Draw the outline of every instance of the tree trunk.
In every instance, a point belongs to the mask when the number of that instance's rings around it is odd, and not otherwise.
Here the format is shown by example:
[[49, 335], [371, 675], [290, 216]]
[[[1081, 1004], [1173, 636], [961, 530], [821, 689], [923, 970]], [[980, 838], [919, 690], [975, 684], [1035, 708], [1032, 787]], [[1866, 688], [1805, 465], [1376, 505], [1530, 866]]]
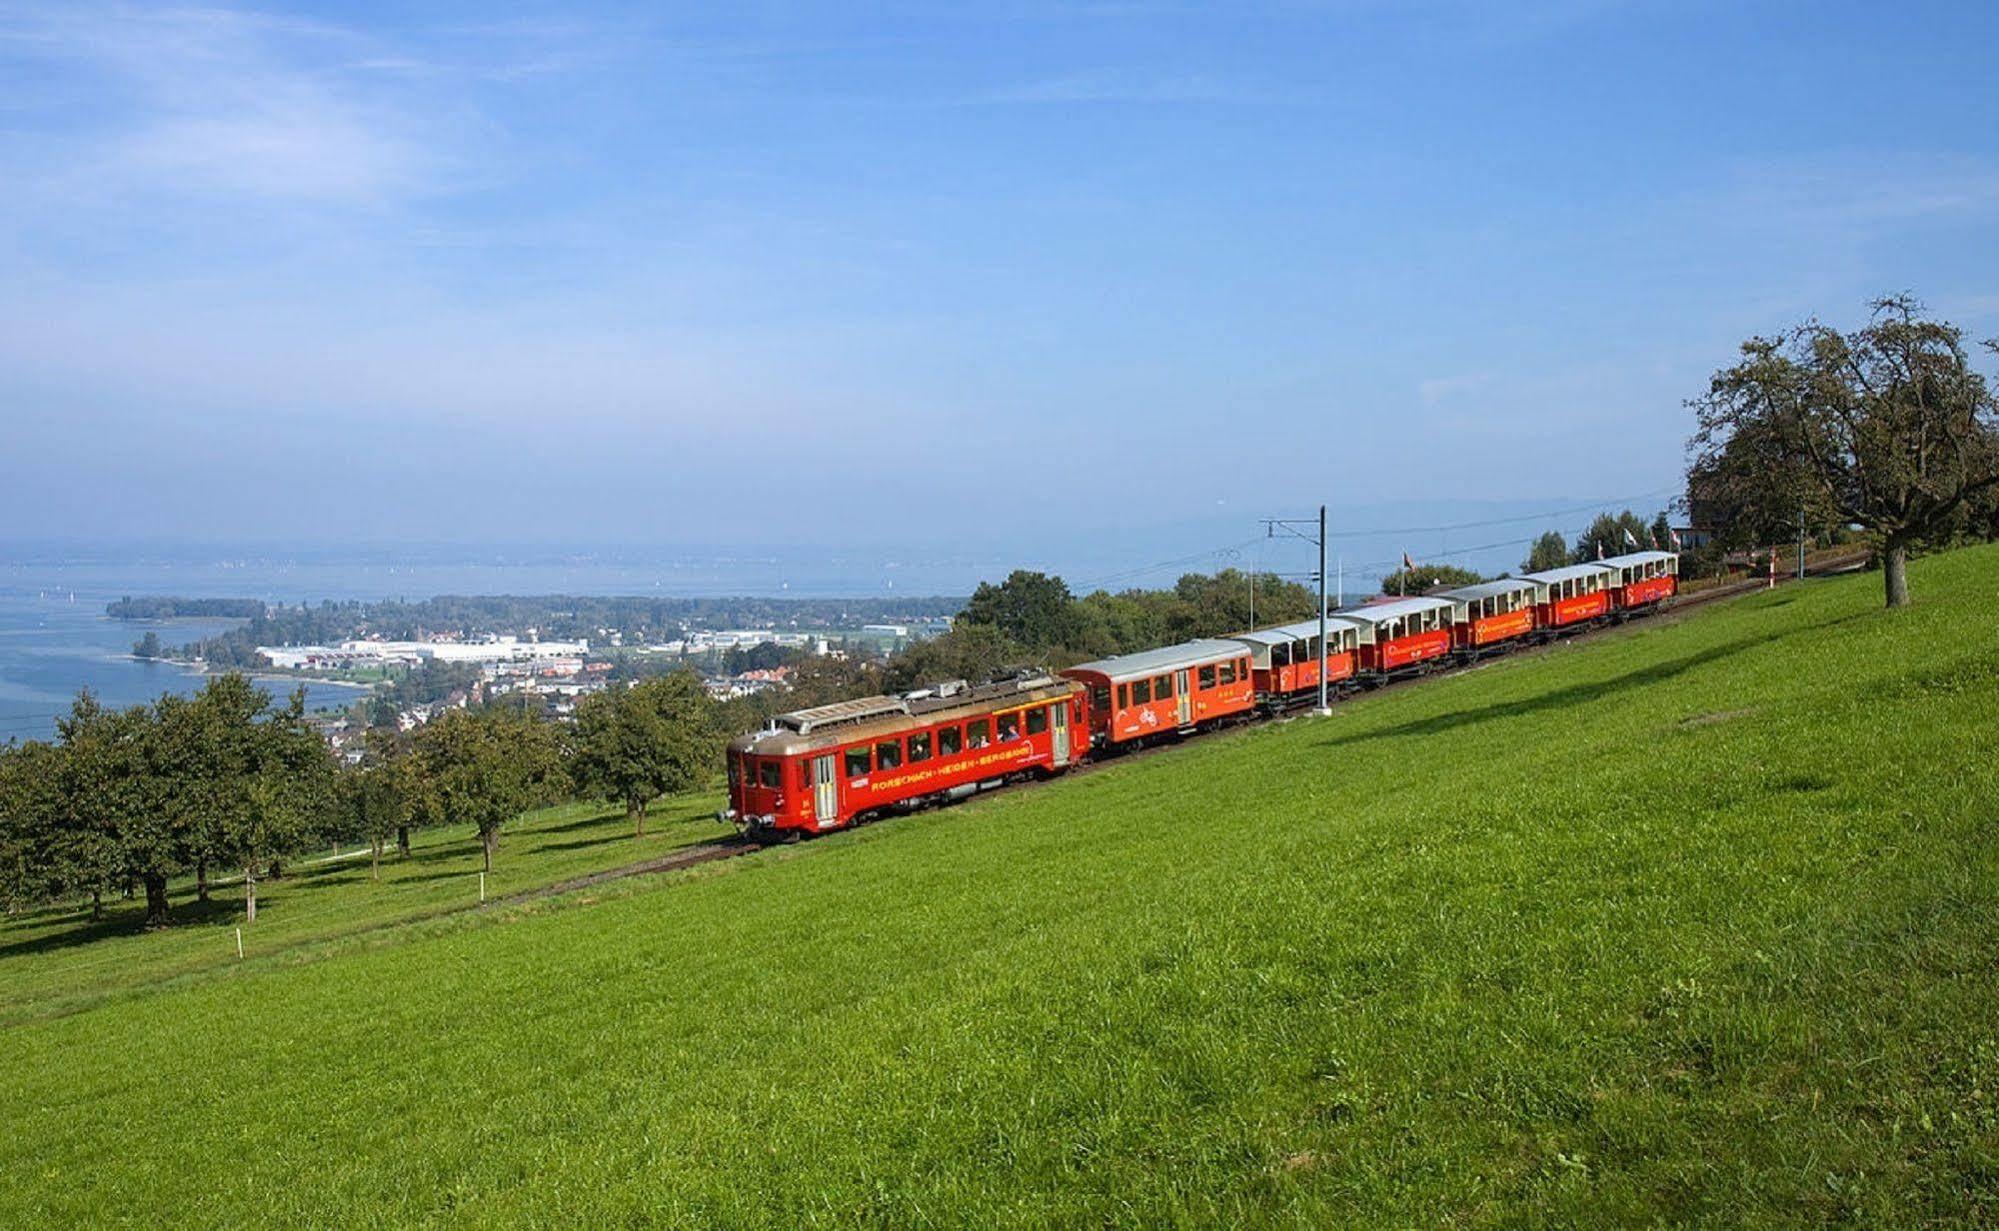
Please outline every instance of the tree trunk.
[[635, 836], [641, 839], [644, 835], [645, 804], [637, 800], [628, 800], [628, 819], [634, 822], [636, 831]]
[[497, 829], [486, 831], [481, 834], [484, 859], [484, 870], [490, 874], [492, 866], [492, 858], [498, 843], [498, 833]]
[[383, 843], [380, 837], [372, 838], [371, 853], [371, 873], [374, 880], [379, 881], [379, 867], [383, 851]]
[[257, 906], [256, 891], [256, 870], [254, 860], [246, 863], [244, 880], [246, 913], [246, 924], [255, 923]]
[[274, 859], [270, 862], [267, 874], [268, 878], [274, 880], [282, 879], [283, 875], [282, 860]]
[[397, 828], [397, 842], [398, 852], [401, 857], [409, 857], [411, 849], [410, 845], [409, 826], [402, 825]]
[[1886, 594], [1886, 605], [1890, 608], [1906, 606], [1910, 603], [1906, 573], [1908, 550], [1906, 543], [1891, 537], [1885, 546], [1884, 559], [1884, 575]]
[[101, 886], [93, 886], [91, 898], [91, 919], [94, 921], [103, 919], [103, 891]]
[[207, 870], [207, 859], [205, 854], [197, 857], [197, 897], [199, 902], [206, 903], [210, 901], [210, 893]]
[[126, 900], [130, 900], [134, 898], [136, 894], [136, 882], [132, 877], [127, 876], [124, 881], [122, 889], [122, 895]]
[[156, 871], [148, 871], [141, 876], [146, 895], [147, 907], [146, 927], [150, 929], [167, 927], [170, 923], [170, 905], [167, 895], [167, 880], [164, 874]]

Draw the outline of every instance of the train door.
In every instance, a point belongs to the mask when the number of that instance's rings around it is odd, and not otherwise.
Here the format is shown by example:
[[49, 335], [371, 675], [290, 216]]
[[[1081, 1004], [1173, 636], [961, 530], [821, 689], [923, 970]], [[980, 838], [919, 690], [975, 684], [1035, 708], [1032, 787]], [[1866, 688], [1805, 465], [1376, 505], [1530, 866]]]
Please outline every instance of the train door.
[[822, 826], [836, 821], [838, 814], [838, 797], [834, 754], [827, 754], [813, 759], [813, 769], [815, 820]]
[[1052, 755], [1053, 765], [1058, 768], [1066, 766], [1070, 759], [1069, 704], [1065, 701], [1051, 707], [1052, 715]]
[[1177, 719], [1178, 725], [1184, 727], [1193, 725], [1193, 708], [1190, 684], [1190, 672], [1186, 668], [1176, 671], [1175, 681], [1176, 687]]

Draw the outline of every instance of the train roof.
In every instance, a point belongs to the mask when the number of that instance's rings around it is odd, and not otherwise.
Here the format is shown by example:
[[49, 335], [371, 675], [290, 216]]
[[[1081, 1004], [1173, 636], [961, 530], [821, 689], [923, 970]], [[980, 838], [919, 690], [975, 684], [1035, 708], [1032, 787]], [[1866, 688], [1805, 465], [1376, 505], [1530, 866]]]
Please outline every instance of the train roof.
[[[1254, 645], [1275, 645], [1313, 638], [1319, 635], [1319, 623], [1316, 617], [1304, 621], [1233, 635], [1228, 639]], [[1328, 612], [1326, 620], [1328, 634], [1332, 635], [1342, 627], [1352, 628], [1356, 622]]]
[[823, 747], [834, 747], [866, 738], [1006, 708], [1011, 701], [1026, 704], [1072, 693], [1075, 685], [1042, 672], [1024, 672], [1014, 676], [973, 686], [959, 680], [899, 695], [860, 698], [794, 711], [777, 716], [769, 728], [739, 736], [728, 745], [732, 751], [766, 755], [790, 755]]
[[1382, 603], [1342, 609], [1338, 614], [1343, 619], [1373, 625], [1397, 618], [1432, 610], [1454, 608], [1456, 604], [1447, 599], [1424, 597], [1408, 597]]
[[1617, 568], [1630, 567], [1645, 563], [1677, 559], [1677, 553], [1653, 550], [1646, 550], [1618, 555], [1596, 562], [1607, 567]]
[[1538, 583], [1524, 578], [1500, 578], [1492, 581], [1440, 591], [1438, 596], [1455, 601], [1468, 602], [1509, 593], [1536, 589]]
[[1607, 562], [1589, 562], [1544, 571], [1522, 574], [1523, 579], [1542, 585], [1550, 585], [1565, 581], [1594, 575], [1608, 570]]
[[1090, 672], [1104, 675], [1113, 683], [1221, 661], [1243, 655], [1242, 645], [1234, 640], [1207, 638], [1135, 653], [1077, 664], [1064, 672]]

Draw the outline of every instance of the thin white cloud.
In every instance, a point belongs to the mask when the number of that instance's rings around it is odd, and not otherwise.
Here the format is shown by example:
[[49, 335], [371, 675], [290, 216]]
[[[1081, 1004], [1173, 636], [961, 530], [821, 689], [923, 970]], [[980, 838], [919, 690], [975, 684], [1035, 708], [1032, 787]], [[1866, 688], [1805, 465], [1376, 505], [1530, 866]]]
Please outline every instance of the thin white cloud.
[[446, 167], [416, 99], [379, 88], [384, 75], [352, 67], [386, 58], [370, 55], [367, 40], [330, 26], [220, 9], [137, 10], [120, 7], [75, 6], [37, 13], [0, 12], [0, 53], [21, 69], [79, 76], [89, 84], [92, 104], [70, 117], [64, 141], [0, 145], [10, 179], [50, 198], [195, 197], [212, 194], [375, 204], [423, 191]]
[[1861, 232], [1950, 216], [1975, 217], [1999, 210], [1999, 163], [1969, 155], [1912, 151], [1855, 151], [1836, 155], [1776, 156], [1739, 165], [1719, 202], [1723, 208], [1770, 225]]

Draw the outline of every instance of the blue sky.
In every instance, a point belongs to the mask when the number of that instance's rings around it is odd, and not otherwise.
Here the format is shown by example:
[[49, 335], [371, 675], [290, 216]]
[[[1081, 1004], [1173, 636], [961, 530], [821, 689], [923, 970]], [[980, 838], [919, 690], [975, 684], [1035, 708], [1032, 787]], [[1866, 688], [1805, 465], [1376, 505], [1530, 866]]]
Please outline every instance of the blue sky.
[[1194, 523], [1218, 533], [1332, 498], [1343, 510], [1517, 508], [1669, 492], [1677, 483], [1691, 397], [1743, 337], [1817, 315], [1853, 323], [1871, 295], [1908, 289], [1982, 337], [1999, 332], [1998, 5], [1695, 2], [1079, 4], [97, 6], [0, 4], [0, 537], [723, 544], [744, 537], [850, 544], [1116, 542]]

